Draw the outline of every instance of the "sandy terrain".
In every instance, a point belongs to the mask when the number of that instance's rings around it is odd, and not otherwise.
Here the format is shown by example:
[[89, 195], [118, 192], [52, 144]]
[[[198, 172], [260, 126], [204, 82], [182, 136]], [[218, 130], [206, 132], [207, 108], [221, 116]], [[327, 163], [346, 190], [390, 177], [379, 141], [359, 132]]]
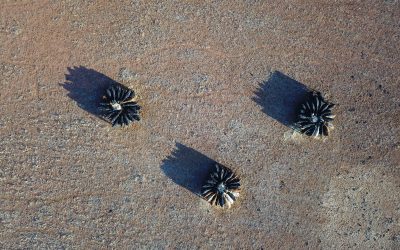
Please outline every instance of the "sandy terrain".
[[[213, 249], [217, 248], [272, 249], [400, 249], [400, 91], [400, 2], [396, 0], [356, 0], [232, 1], [171, 1], [47, 0], [1, 0], [0, 9], [0, 249], [133, 249], [142, 248]], [[304, 88], [317, 89], [335, 104], [335, 129], [327, 140], [314, 140], [292, 133], [289, 127], [293, 111], [293, 100]], [[196, 194], [204, 167], [212, 160], [216, 160], [232, 168], [241, 176], [243, 188], [241, 199], [229, 210], [214, 209]], [[115, 80], [136, 90], [138, 103], [143, 107], [142, 121], [127, 128], [113, 128], [98, 116], [96, 104], [103, 88]]]

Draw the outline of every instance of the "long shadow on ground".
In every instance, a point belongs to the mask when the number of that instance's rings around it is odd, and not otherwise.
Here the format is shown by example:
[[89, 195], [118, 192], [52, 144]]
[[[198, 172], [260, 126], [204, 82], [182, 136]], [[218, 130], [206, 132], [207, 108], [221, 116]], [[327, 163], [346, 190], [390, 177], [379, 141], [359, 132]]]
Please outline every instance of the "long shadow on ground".
[[106, 89], [112, 85], [119, 85], [119, 83], [110, 78], [103, 74], [92, 69], [87, 68], [83, 66], [77, 67], [68, 67], [68, 74], [65, 75], [66, 81], [62, 84], [63, 88], [69, 91], [68, 96], [72, 99], [84, 110], [94, 115], [101, 117], [101, 113], [99, 109], [99, 104], [103, 95], [104, 95]]
[[310, 89], [303, 84], [278, 71], [274, 71], [270, 76], [269, 79], [261, 83], [258, 89], [256, 90], [255, 95], [252, 99], [259, 105], [261, 106], [264, 113], [269, 116], [288, 127], [293, 127], [293, 124], [296, 120], [296, 114], [299, 107], [307, 98]]
[[216, 161], [214, 161], [201, 153], [191, 148], [179, 143], [176, 143], [176, 147], [172, 154], [165, 159], [163, 161], [161, 168], [165, 175], [169, 177], [173, 181], [177, 184], [187, 189], [197, 195], [201, 196], [201, 188], [208, 176], [212, 168], [212, 164]]

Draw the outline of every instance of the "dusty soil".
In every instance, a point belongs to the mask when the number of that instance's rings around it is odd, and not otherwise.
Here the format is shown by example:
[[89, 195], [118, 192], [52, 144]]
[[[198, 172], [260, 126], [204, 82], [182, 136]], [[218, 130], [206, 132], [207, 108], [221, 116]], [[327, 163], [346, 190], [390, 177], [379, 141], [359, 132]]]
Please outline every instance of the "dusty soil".
[[[395, 0], [339, 1], [167, 1], [134, 1], [84, 0], [48, 1], [2, 0], [0, 6], [0, 248], [5, 249], [38, 248], [64, 249], [143, 248], [214, 248], [379, 249], [400, 249], [400, 145], [399, 141], [400, 99], [400, 2]], [[291, 100], [303, 87], [320, 91], [326, 98], [335, 103], [335, 129], [327, 140], [314, 140], [292, 133], [289, 127], [293, 104]], [[196, 194], [198, 177], [209, 160], [216, 160], [232, 168], [241, 176], [243, 188], [241, 199], [229, 210], [214, 209]], [[127, 128], [113, 128], [98, 116], [96, 104], [102, 89], [114, 80], [136, 90], [138, 103], [143, 107], [142, 121]]]

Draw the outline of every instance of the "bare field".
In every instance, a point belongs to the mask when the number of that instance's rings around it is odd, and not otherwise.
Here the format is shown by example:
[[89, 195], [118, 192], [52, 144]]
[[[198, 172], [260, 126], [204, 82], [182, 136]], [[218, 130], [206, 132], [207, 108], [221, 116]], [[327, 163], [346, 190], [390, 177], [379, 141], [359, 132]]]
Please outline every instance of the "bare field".
[[[165, 249], [278, 249], [400, 249], [400, 77], [400, 2], [396, 0], [354, 1], [250, 1], [138, 1], [80, 0], [50, 1], [1, 0], [0, 8], [0, 249], [7, 249]], [[335, 128], [328, 140], [315, 140], [292, 133], [289, 127], [293, 111], [291, 98], [304, 88], [316, 89], [335, 104]], [[234, 169], [242, 178], [242, 195], [230, 210], [215, 209], [196, 194], [202, 169], [212, 158]], [[100, 118], [96, 105], [102, 89], [111, 81], [117, 81], [135, 90], [142, 109], [142, 121], [126, 128], [115, 128]]]

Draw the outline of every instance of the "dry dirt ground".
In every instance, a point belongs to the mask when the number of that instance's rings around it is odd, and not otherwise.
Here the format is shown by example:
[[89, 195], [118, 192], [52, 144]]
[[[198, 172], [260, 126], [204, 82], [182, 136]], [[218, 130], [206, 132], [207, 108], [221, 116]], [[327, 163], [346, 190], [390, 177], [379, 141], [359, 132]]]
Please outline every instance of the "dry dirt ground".
[[[0, 0], [0, 249], [133, 249], [142, 248], [213, 249], [217, 248], [274, 249], [400, 249], [400, 171], [399, 163], [400, 77], [400, 2], [396, 0], [345, 0], [188, 1]], [[293, 98], [304, 88], [316, 89], [336, 105], [335, 129], [327, 140], [315, 140], [293, 133], [289, 127], [294, 107]], [[229, 210], [214, 209], [196, 194], [204, 168], [213, 159], [232, 168], [242, 177], [242, 198]], [[102, 89], [114, 80], [136, 90], [138, 103], [143, 107], [142, 121], [127, 128], [113, 128], [98, 116], [97, 101]]]

